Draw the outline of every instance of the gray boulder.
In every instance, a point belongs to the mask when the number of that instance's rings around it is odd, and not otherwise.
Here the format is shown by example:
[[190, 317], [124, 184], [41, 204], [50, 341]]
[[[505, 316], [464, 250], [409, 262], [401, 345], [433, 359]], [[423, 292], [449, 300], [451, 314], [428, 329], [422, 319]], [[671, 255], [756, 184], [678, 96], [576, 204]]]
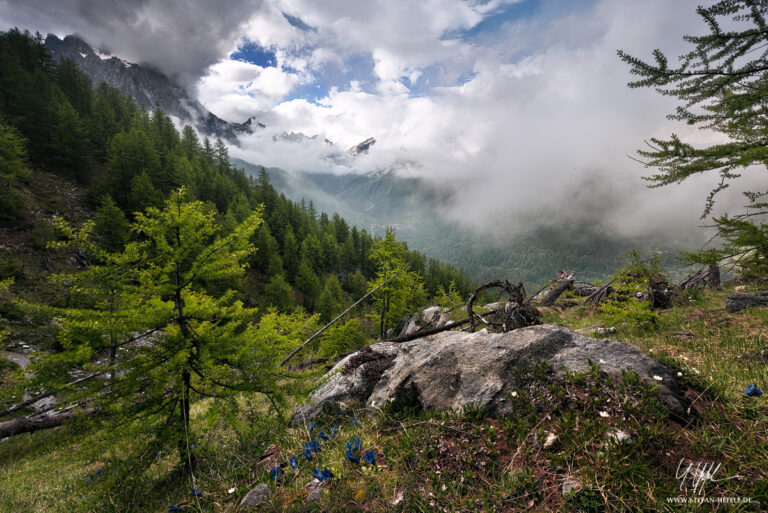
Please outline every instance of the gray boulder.
[[600, 364], [603, 372], [618, 379], [624, 371], [634, 371], [644, 383], [658, 385], [659, 399], [678, 417], [686, 417], [687, 402], [676, 384], [675, 372], [647, 354], [635, 345], [608, 339], [597, 340], [556, 325], [539, 325], [503, 333], [489, 333], [485, 330], [475, 333], [450, 331], [399, 344], [385, 342], [374, 344], [343, 359], [330, 371], [310, 398], [310, 402], [299, 407], [292, 418], [295, 424], [303, 423], [319, 414], [325, 404], [342, 404], [363, 403], [370, 408], [377, 408], [397, 397], [424, 409], [459, 410], [470, 404], [501, 416], [514, 414], [509, 394], [524, 385], [518, 382], [521, 371], [543, 361], [547, 363], [557, 379], [565, 379], [565, 370], [580, 372], [589, 369], [589, 360]]
[[258, 505], [266, 501], [271, 495], [271, 489], [265, 484], [259, 484], [247, 493], [238, 506], [241, 508], [246, 508]]

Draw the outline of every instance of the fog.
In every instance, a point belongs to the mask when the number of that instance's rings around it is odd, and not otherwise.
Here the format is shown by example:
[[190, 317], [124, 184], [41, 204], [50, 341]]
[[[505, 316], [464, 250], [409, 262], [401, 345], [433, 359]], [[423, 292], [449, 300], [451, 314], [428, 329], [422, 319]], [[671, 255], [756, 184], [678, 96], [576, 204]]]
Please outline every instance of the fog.
[[[696, 145], [712, 142], [714, 136], [667, 120], [676, 103], [650, 90], [628, 89], [629, 68], [616, 57], [618, 48], [647, 59], [659, 47], [673, 59], [685, 50], [682, 34], [706, 32], [706, 27], [694, 12], [698, 1], [614, 0], [541, 2], [434, 0], [420, 2], [369, 0], [359, 2], [291, 0], [216, 3], [149, 0], [138, 1], [33, 0], [20, 4], [0, 1], [0, 22], [60, 33], [78, 32], [90, 42], [129, 60], [151, 63], [180, 80], [216, 115], [237, 122], [254, 115], [267, 127], [244, 138], [231, 154], [250, 162], [299, 172], [364, 173], [393, 168], [453, 191], [452, 201], [442, 206], [443, 215], [477, 229], [503, 221], [505, 233], [511, 234], [537, 223], [561, 223], [573, 218], [597, 224], [624, 236], [657, 238], [695, 244], [706, 238], [700, 218], [707, 193], [715, 187], [717, 177], [704, 175], [675, 186], [650, 190], [642, 177], [653, 172], [629, 157], [651, 137], [667, 137], [674, 131]], [[273, 52], [277, 65], [229, 59], [230, 54], [247, 40]], [[718, 211], [742, 205], [741, 190], [753, 188], [762, 172], [751, 170], [741, 182], [718, 197]], [[378, 140], [368, 153], [352, 160], [343, 150], [371, 136]]]

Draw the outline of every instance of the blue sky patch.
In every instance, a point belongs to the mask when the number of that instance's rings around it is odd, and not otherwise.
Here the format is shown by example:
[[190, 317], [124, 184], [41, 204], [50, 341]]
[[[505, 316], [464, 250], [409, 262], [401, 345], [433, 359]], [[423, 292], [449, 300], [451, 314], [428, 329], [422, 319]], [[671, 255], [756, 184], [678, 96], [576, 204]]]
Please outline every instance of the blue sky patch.
[[272, 48], [263, 47], [257, 43], [245, 39], [238, 47], [237, 51], [233, 52], [230, 56], [230, 60], [237, 60], [257, 65], [261, 67], [277, 67], [277, 60], [275, 52]]

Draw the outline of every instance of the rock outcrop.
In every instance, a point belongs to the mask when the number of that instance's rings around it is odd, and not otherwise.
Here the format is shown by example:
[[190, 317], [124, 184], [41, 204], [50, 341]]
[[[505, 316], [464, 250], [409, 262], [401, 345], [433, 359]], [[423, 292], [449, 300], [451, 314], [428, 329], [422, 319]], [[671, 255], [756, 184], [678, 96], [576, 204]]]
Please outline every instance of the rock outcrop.
[[565, 379], [565, 371], [580, 372], [590, 369], [590, 362], [599, 363], [603, 372], [618, 379], [626, 371], [634, 371], [644, 383], [658, 385], [657, 392], [660, 400], [678, 417], [686, 417], [687, 402], [676, 383], [675, 372], [634, 345], [610, 339], [593, 339], [557, 325], [539, 325], [503, 333], [489, 333], [485, 330], [475, 333], [450, 331], [400, 344], [385, 342], [374, 344], [343, 359], [328, 373], [319, 387], [310, 397], [310, 402], [298, 408], [292, 420], [297, 425], [318, 415], [326, 404], [364, 404], [371, 409], [381, 407], [388, 401], [397, 399], [422, 409], [459, 410], [468, 405], [483, 408], [493, 414], [503, 416], [515, 414], [509, 394], [525, 385], [519, 382], [522, 372], [543, 361], [551, 368], [555, 379]]

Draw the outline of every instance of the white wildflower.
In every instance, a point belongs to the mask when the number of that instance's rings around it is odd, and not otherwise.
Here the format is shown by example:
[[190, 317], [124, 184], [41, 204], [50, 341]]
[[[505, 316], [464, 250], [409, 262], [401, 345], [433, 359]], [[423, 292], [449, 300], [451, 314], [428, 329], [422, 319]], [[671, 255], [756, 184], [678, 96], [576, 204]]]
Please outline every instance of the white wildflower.
[[609, 416], [609, 414], [605, 411], [600, 411], [599, 414], [601, 417], [605, 418]]
[[682, 377], [683, 375], [683, 373], [679, 371], [678, 370], [677, 375], [678, 377]]
[[512, 397], [516, 397], [518, 395], [516, 391], [512, 391], [511, 394]]
[[602, 359], [600, 359], [599, 362], [601, 364], [605, 364], [606, 362]]
[[653, 377], [654, 380], [659, 381], [663, 381], [663, 378], [661, 376], [655, 375]]

